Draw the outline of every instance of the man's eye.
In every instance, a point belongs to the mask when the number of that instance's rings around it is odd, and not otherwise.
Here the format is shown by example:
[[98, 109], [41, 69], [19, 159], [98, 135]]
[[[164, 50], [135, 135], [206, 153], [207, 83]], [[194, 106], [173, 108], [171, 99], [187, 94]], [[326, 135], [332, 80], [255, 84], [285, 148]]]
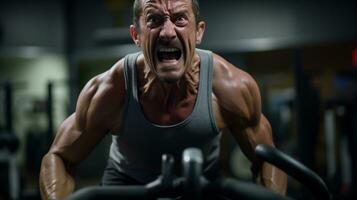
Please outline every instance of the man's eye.
[[183, 17], [179, 17], [175, 20], [177, 21], [181, 22], [179, 21], [184, 21], [186, 19]]
[[150, 22], [156, 22], [157, 20], [157, 19], [153, 17], [149, 17], [147, 21]]
[[159, 23], [160, 20], [159, 17], [155, 16], [150, 16], [149, 18], [148, 16], [147, 22], [151, 24], [155, 24]]
[[175, 20], [175, 22], [179, 25], [185, 25], [185, 24], [187, 20], [184, 16], [178, 16]]

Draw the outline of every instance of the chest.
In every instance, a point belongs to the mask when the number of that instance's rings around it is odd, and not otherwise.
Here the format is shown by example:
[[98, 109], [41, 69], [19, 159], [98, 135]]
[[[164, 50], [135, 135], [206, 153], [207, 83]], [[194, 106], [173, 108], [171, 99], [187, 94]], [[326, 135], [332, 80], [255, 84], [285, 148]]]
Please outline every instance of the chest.
[[[155, 101], [145, 98], [139, 97], [139, 109], [140, 111], [146, 119], [146, 120], [155, 124], [162, 125], [164, 126], [177, 124], [187, 119], [193, 112], [196, 105], [196, 95], [186, 99], [182, 101], [175, 106], [170, 106], [166, 105], [159, 101]], [[212, 92], [211, 101], [211, 110], [213, 117], [214, 122], [219, 130], [222, 130], [227, 128], [224, 115], [224, 111], [220, 108], [219, 101], [216, 96]], [[118, 126], [113, 129], [113, 132], [119, 132], [122, 128], [122, 124], [118, 122]], [[120, 118], [115, 121], [122, 121], [122, 118]], [[117, 117], [122, 116], [122, 114], [118, 114]], [[199, 115], [201, 114], [199, 111]]]
[[[175, 104], [169, 104], [158, 101], [154, 101], [146, 98], [140, 98], [139, 100], [141, 108], [147, 120], [156, 124], [163, 125], [169, 125], [176, 124], [183, 121], [189, 117], [192, 113], [197, 103], [197, 96], [191, 96]], [[226, 124], [223, 115], [222, 111], [220, 108], [218, 100], [214, 94], [212, 94], [211, 106], [214, 120], [218, 128], [222, 129], [226, 128]]]
[[144, 115], [151, 122], [161, 125], [169, 125], [176, 124], [183, 121], [190, 116], [194, 109], [196, 101], [196, 96], [192, 95], [179, 101], [173, 99], [165, 101], [161, 101], [144, 97], [139, 98], [140, 105]]

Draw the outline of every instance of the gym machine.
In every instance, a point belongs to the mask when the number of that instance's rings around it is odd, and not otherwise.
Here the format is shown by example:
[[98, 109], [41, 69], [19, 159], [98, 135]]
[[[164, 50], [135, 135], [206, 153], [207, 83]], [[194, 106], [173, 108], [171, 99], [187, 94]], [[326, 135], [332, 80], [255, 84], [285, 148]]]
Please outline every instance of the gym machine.
[[13, 120], [13, 114], [12, 110], [13, 106], [12, 104], [13, 100], [13, 93], [12, 86], [10, 82], [5, 82], [0, 84], [3, 95], [3, 108], [5, 116], [4, 117], [4, 127], [1, 128], [0, 133], [0, 183], [1, 187], [0, 192], [0, 198], [16, 200], [20, 198], [20, 179], [18, 166], [16, 158], [16, 153], [18, 149], [19, 145], [19, 140], [14, 132], [12, 120]]
[[[193, 199], [198, 200], [218, 196], [228, 199], [238, 199], [242, 200], [246, 199], [263, 200], [283, 200], [292, 199], [289, 197], [284, 197], [264, 187], [253, 183], [243, 182], [230, 178], [223, 178], [213, 181], [207, 180], [202, 174], [202, 169], [203, 157], [201, 151], [196, 148], [188, 148], [183, 152], [182, 161], [182, 177], [174, 178], [172, 174], [172, 168], [174, 161], [172, 156], [168, 155], [163, 155], [162, 160], [162, 173], [155, 181], [143, 186], [112, 186], [108, 187], [94, 186], [81, 189], [77, 191], [66, 199], [69, 200], [85, 200], [108, 199], [146, 199], [175, 198], [179, 197], [186, 200]], [[315, 199], [332, 199], [327, 187], [321, 178], [314, 172], [293, 158], [270, 146], [261, 144], [256, 147], [255, 152], [262, 162], [266, 161], [278, 167], [297, 180], [307, 188]]]

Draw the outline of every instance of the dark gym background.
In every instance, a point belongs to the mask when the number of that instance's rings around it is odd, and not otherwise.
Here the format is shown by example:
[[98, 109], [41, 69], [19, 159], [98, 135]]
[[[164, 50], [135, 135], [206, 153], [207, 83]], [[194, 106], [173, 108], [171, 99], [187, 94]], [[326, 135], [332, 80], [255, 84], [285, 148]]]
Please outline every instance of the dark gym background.
[[[357, 5], [357, 1], [260, 0], [227, 0], [223, 1], [201, 0], [201, 12], [207, 23], [207, 27], [203, 43], [200, 47], [209, 49], [220, 54], [234, 64], [247, 71], [258, 81], [262, 94], [264, 112], [272, 124], [276, 146], [280, 149], [302, 162], [315, 171], [325, 180], [336, 199], [352, 198], [353, 192], [357, 191], [357, 157]], [[0, 0], [0, 182], [0, 199], [38, 199], [38, 174], [41, 156], [46, 152], [59, 124], [74, 110], [76, 99], [80, 90], [91, 77], [108, 69], [120, 58], [128, 53], [138, 51], [129, 38], [128, 27], [131, 23], [131, 0]], [[110, 139], [108, 136], [101, 144], [78, 169], [78, 188], [98, 184], [105, 162]], [[223, 137], [222, 162], [226, 174], [249, 182], [250, 177], [249, 164], [230, 137]], [[289, 178], [288, 195], [301, 199], [307, 199], [305, 188]]]

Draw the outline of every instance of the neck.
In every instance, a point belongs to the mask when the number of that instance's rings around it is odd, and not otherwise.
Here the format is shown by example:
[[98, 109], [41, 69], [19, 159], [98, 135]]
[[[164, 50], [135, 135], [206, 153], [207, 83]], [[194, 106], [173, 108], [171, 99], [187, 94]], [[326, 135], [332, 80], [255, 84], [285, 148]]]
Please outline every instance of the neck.
[[158, 100], [158, 102], [162, 102], [165, 106], [169, 111], [171, 108], [175, 108], [177, 104], [187, 97], [189, 94], [188, 90], [187, 89], [187, 85], [182, 85], [179, 83], [162, 83], [161, 86], [161, 90], [159, 89], [157, 90], [156, 97]]
[[144, 70], [141, 70], [144, 72], [140, 81], [140, 93], [141, 97], [148, 98], [151, 100], [153, 100], [165, 103], [167, 105], [174, 105], [180, 102], [185, 99], [189, 96], [193, 96], [197, 95], [198, 90], [199, 72], [199, 63], [200, 61], [198, 55], [196, 55], [194, 61], [190, 67], [188, 67], [184, 74], [179, 81], [171, 83], [165, 82], [160, 81], [147, 65], [144, 65]]
[[169, 104], [174, 104], [184, 99], [188, 96], [197, 94], [197, 88], [198, 82], [194, 82], [193, 80], [187, 80], [185, 76], [179, 80], [179, 81], [171, 83], [165, 82], [163, 82], [157, 79], [157, 78], [152, 81], [150, 85], [146, 84], [145, 84], [144, 88], [147, 88], [147, 91], [142, 91], [142, 95], [149, 98], [153, 100], [156, 100], [160, 102], [166, 102]]

